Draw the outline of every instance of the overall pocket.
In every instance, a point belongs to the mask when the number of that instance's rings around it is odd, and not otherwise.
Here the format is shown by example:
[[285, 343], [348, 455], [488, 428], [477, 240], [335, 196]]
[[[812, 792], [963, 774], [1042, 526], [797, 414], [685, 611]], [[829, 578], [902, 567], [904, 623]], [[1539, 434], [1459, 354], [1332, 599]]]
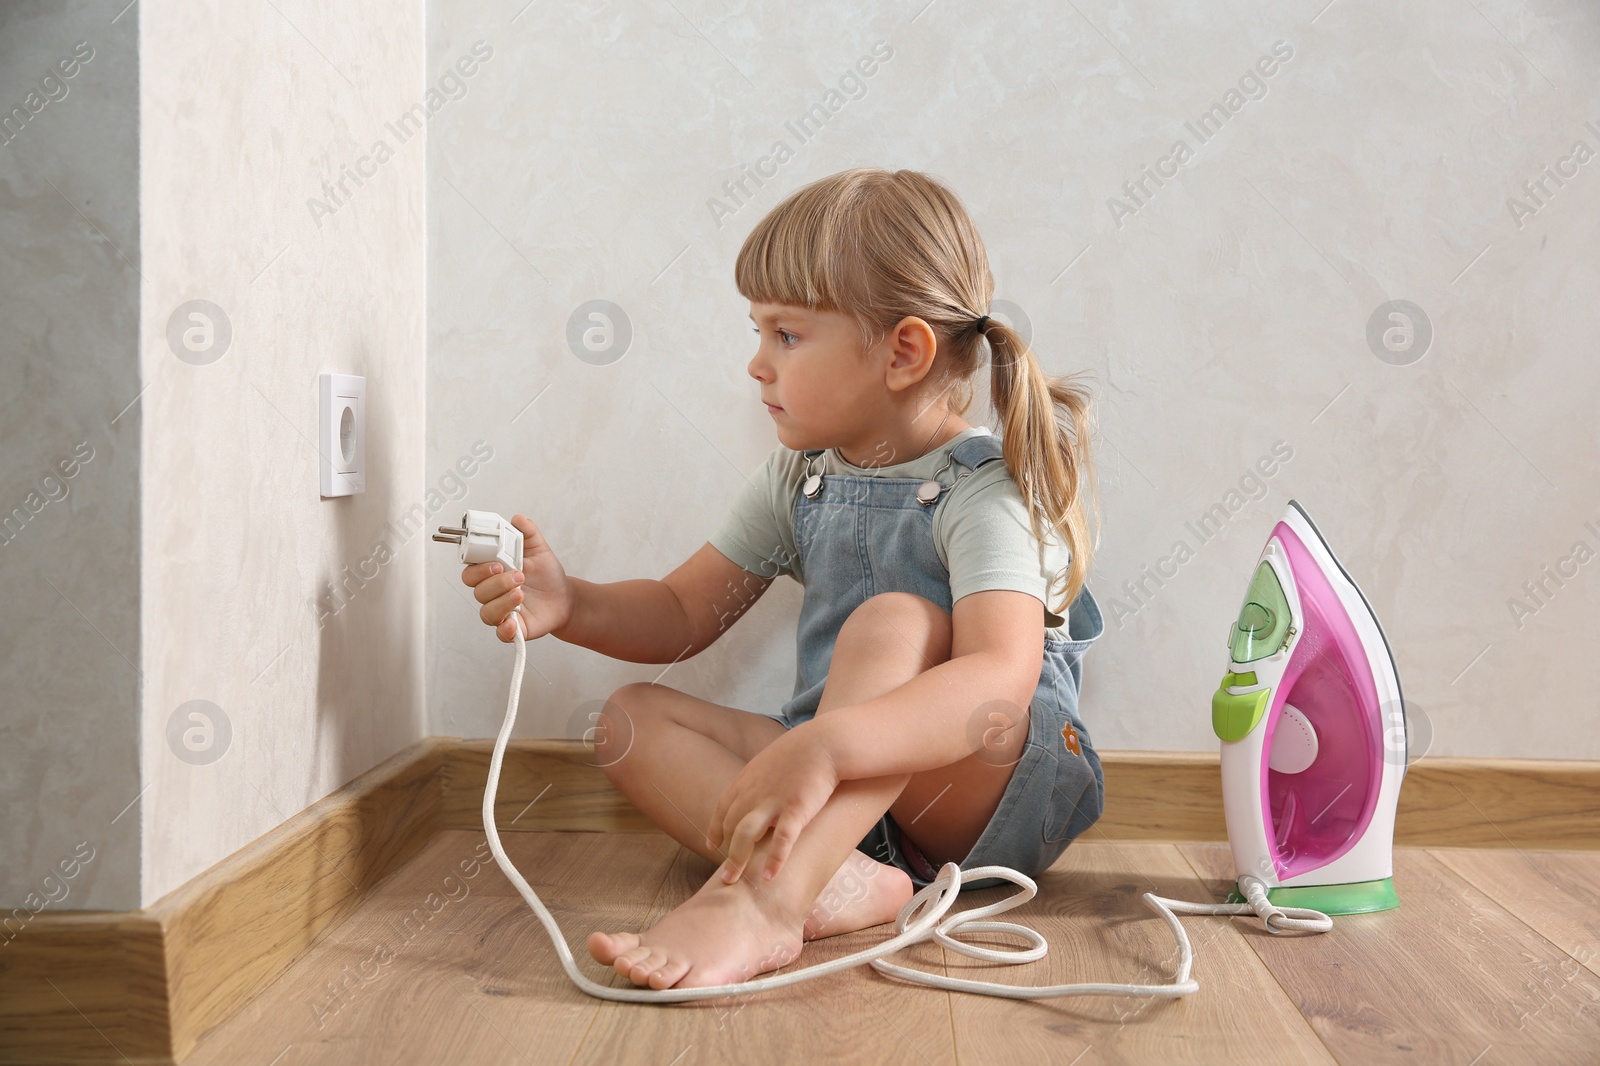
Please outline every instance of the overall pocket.
[[[1053, 774], [1045, 774], [1051, 781], [1043, 824], [1043, 839], [1049, 843], [1067, 843], [1088, 829], [1102, 815], [1104, 802], [1104, 783], [1098, 757], [1088, 740], [1087, 733], [1077, 721], [1063, 724], [1063, 733], [1070, 724], [1075, 737], [1069, 741], [1061, 732], [1054, 737], [1049, 753], [1054, 759]], [[1080, 750], [1075, 752], [1068, 746], [1075, 742]]]
[[1103, 773], [1091, 737], [1078, 711], [1083, 656], [1100, 634], [1094, 631], [1093, 636], [1071, 641], [1046, 640], [1044, 672], [1046, 684], [1040, 696], [1044, 698], [1054, 733], [1039, 738], [1055, 761], [1053, 781], [1044, 818], [1043, 835], [1046, 842], [1064, 846], [1094, 823], [1103, 812], [1104, 796]]

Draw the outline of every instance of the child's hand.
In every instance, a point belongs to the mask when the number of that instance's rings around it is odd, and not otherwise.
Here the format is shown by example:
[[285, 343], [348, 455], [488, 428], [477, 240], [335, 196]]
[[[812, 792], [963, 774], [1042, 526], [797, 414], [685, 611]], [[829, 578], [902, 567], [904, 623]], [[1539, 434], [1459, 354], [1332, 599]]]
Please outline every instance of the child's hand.
[[553, 551], [533, 522], [519, 513], [510, 522], [525, 536], [522, 571], [505, 572], [500, 562], [477, 563], [464, 567], [462, 581], [474, 590], [475, 599], [481, 604], [480, 617], [484, 623], [495, 627], [500, 641], [509, 643], [515, 640], [516, 614], [520, 613], [528, 641], [565, 627], [571, 616], [573, 599], [570, 581]]
[[721, 850], [724, 839], [728, 841], [723, 877], [725, 883], [737, 882], [758, 843], [774, 829], [763, 877], [773, 878], [786, 860], [798, 836], [832, 796], [840, 781], [834, 763], [826, 748], [802, 725], [777, 738], [746, 764], [720, 798], [711, 820], [711, 844]]

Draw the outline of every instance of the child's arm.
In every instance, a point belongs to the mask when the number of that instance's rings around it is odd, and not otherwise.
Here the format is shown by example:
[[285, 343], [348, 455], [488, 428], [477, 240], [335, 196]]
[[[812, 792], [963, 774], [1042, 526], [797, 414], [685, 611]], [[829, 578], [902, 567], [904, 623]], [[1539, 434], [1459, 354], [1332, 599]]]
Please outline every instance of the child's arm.
[[745, 570], [707, 543], [663, 580], [634, 579], [611, 583], [595, 583], [572, 577], [574, 607], [568, 624], [551, 632], [561, 640], [587, 647], [613, 658], [630, 662], [669, 663], [693, 657], [715, 642], [769, 587], [773, 580]]
[[567, 575], [537, 527], [523, 515], [516, 515], [511, 522], [524, 533], [523, 571], [499, 572], [498, 564], [482, 563], [465, 567], [462, 578], [482, 605], [480, 616], [507, 643], [515, 638], [510, 615], [519, 610], [533, 639], [548, 633], [616, 659], [633, 662], [668, 663], [692, 657], [710, 645], [760, 597], [772, 580], [744, 570], [708, 543], [663, 580], [635, 579], [600, 584]]

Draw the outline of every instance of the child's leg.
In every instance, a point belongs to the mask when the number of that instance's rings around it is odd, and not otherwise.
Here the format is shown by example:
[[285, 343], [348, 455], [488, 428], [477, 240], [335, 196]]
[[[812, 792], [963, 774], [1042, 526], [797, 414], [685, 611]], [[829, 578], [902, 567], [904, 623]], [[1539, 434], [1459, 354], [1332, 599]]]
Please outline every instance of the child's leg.
[[[869, 829], [905, 787], [911, 775], [903, 774], [842, 782], [830, 800], [803, 830], [776, 878], [762, 884], [759, 874], [768, 849], [759, 846], [739, 881], [727, 886], [715, 872], [697, 894], [644, 934], [591, 934], [588, 948], [597, 960], [610, 963], [637, 984], [660, 988], [735, 983], [786, 964], [801, 952], [803, 924], [818, 896]], [[850, 617], [837, 639], [819, 714], [838, 711], [891, 690], [949, 657], [950, 633], [947, 615], [941, 623], [937, 612], [891, 609], [871, 600]], [[888, 921], [910, 895], [910, 881], [905, 878], [903, 898], [883, 920]], [[884, 877], [903, 873], [885, 868]]]
[[787, 730], [781, 722], [763, 715], [715, 704], [661, 685], [638, 683], [620, 687], [607, 701], [595, 734], [596, 760], [615, 786], [651, 821], [690, 850], [718, 865], [726, 856], [710, 845], [706, 835], [718, 799], [748, 761]]
[[[710, 702], [662, 685], [638, 683], [620, 687], [607, 702], [594, 736], [597, 762], [620, 792], [656, 825], [699, 856], [719, 866], [727, 856], [710, 845], [705, 835], [718, 800], [746, 762], [786, 730], [782, 723], [766, 716]], [[816, 897], [804, 929], [804, 940], [843, 934], [889, 921], [910, 896], [913, 886], [905, 873], [855, 849]], [[832, 693], [824, 691], [823, 708], [840, 705], [847, 687], [842, 680]], [[752, 870], [768, 850], [764, 844], [753, 853]]]

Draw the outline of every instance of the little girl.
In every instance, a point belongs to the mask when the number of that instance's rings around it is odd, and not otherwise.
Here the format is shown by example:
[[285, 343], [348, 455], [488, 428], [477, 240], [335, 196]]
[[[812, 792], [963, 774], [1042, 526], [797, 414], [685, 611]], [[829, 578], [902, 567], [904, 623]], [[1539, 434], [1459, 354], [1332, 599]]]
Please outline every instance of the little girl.
[[[1085, 496], [1094, 497], [1086, 392], [1044, 374], [1024, 339], [988, 314], [994, 285], [984, 245], [959, 199], [921, 172], [858, 168], [821, 179], [793, 193], [759, 223], [743, 244], [734, 272], [760, 339], [748, 368], [780, 440], [705, 546], [665, 579], [598, 584], [567, 576], [534, 523], [515, 515], [526, 542], [521, 572], [481, 563], [464, 569], [485, 620], [509, 643], [518, 610], [530, 639], [547, 633], [624, 661], [673, 663], [706, 649], [783, 573], [803, 584], [795, 692], [776, 718], [710, 702], [653, 682], [624, 685], [608, 699], [596, 730], [596, 757], [618, 789], [668, 834], [719, 868], [694, 896], [644, 933], [591, 934], [592, 957], [649, 988], [698, 987], [743, 981], [793, 961], [805, 941], [885, 923], [950, 860], [965, 870], [997, 863], [1037, 877], [1102, 813], [1102, 768], [1077, 708], [1083, 655], [1105, 627], [1085, 580], [1091, 557]], [[962, 420], [985, 357], [1001, 435]]]

